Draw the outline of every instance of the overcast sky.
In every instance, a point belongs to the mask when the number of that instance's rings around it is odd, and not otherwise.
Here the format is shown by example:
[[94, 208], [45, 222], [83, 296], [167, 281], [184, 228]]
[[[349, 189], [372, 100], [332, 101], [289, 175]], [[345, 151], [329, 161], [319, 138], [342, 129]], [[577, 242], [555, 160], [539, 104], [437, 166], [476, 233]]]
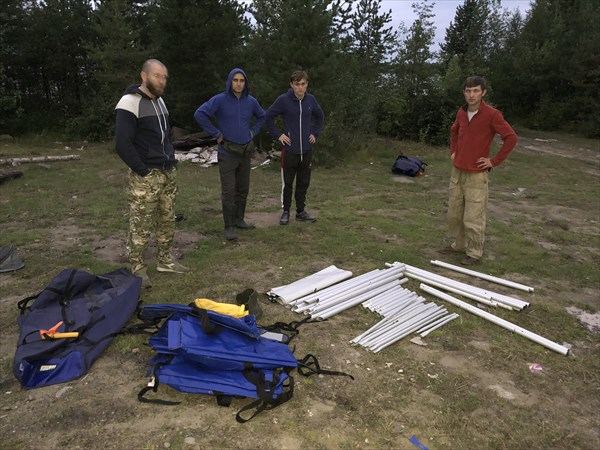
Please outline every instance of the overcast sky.
[[[437, 0], [433, 9], [435, 16], [433, 19], [436, 30], [435, 43], [434, 50], [437, 50], [439, 43], [444, 41], [446, 29], [453, 20], [458, 6], [463, 4], [465, 0]], [[407, 28], [411, 26], [416, 17], [412, 10], [412, 5], [416, 0], [382, 0], [381, 5], [381, 14], [391, 10], [392, 12], [392, 20], [391, 24], [396, 31], [398, 26], [402, 21]], [[530, 0], [502, 0], [501, 3], [502, 8], [512, 11], [519, 9], [523, 17], [530, 8]]]

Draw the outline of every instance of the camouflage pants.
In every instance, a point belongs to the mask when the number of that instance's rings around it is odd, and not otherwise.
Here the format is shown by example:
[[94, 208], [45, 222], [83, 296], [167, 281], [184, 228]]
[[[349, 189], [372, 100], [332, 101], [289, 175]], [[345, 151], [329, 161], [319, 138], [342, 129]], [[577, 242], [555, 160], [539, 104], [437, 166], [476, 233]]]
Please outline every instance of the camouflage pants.
[[172, 258], [172, 248], [175, 229], [175, 221], [174, 204], [177, 191], [176, 174], [176, 169], [165, 171], [153, 169], [146, 177], [142, 177], [130, 170], [129, 175], [128, 197], [129, 203], [129, 229], [127, 243], [128, 256], [132, 272], [136, 272], [145, 267], [144, 256], [147, 248], [151, 233], [155, 232], [157, 247], [157, 258], [159, 262], [169, 262]]
[[457, 250], [464, 250], [468, 256], [478, 259], [483, 255], [486, 223], [486, 213], [488, 201], [488, 172], [476, 173], [463, 172], [453, 166], [449, 186], [449, 202], [448, 213], [449, 233], [454, 240], [452, 247]]

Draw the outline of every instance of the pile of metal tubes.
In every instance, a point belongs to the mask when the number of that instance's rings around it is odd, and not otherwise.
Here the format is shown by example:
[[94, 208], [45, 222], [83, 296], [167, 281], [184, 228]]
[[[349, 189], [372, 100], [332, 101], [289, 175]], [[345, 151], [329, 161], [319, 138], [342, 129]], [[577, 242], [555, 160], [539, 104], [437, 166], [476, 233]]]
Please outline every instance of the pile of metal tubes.
[[434, 303], [426, 303], [424, 298], [409, 290], [402, 289], [402, 291], [386, 293], [373, 298], [362, 305], [365, 307], [385, 317], [385, 318], [366, 331], [352, 340], [351, 343], [360, 345], [376, 353], [384, 348], [413, 333], [420, 333], [422, 337], [458, 316], [458, 313], [448, 316], [446, 308], [438, 306]]
[[404, 264], [397, 264], [384, 269], [377, 269], [366, 273], [300, 298], [288, 303], [294, 312], [308, 314], [313, 319], [326, 319], [340, 312], [362, 303], [378, 295], [389, 291], [409, 281], [406, 279], [400, 280], [404, 268]]
[[[421, 289], [428, 293], [530, 339], [553, 350], [566, 355], [569, 351], [567, 347], [557, 344], [507, 321], [463, 302], [435, 288], [450, 292], [489, 306], [518, 311], [528, 307], [529, 303], [520, 299], [480, 288], [415, 267], [397, 262], [386, 264], [387, 269], [378, 269], [330, 286], [286, 303], [293, 311], [310, 315], [312, 319], [326, 319], [340, 312], [360, 304], [364, 307], [382, 316], [382, 320], [350, 342], [376, 352], [413, 333], [417, 333], [423, 337], [457, 317], [459, 314], [448, 314], [446, 308], [433, 303], [426, 303], [424, 298], [402, 287], [408, 280], [405, 276], [421, 281]], [[455, 270], [529, 292], [533, 292], [533, 288], [473, 271], [469, 271], [438, 261], [432, 261], [432, 264]]]
[[494, 307], [499, 307], [510, 310], [521, 310], [529, 306], [529, 303], [519, 299], [502, 294], [480, 288], [464, 283], [412, 266], [395, 262], [391, 267], [399, 265], [404, 267], [404, 273], [407, 277], [415, 279], [430, 286], [436, 287], [446, 291], [454, 293], [470, 299], [482, 304]]
[[345, 310], [360, 304], [382, 316], [385, 319], [351, 342], [376, 352], [416, 331], [426, 333], [430, 332], [459, 315], [455, 314], [448, 320], [447, 310], [433, 303], [425, 303], [425, 299], [412, 291], [401, 287], [409, 280], [403, 277], [406, 265], [399, 263], [389, 264], [386, 269], [377, 269], [317, 291], [286, 303], [295, 312], [310, 315], [312, 319], [324, 320]]

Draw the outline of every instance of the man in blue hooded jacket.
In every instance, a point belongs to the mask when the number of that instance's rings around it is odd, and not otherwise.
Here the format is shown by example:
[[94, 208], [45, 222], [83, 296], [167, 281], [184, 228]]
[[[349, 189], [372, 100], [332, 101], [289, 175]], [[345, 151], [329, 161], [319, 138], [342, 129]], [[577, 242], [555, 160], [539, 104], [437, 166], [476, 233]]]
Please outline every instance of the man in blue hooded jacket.
[[[296, 179], [295, 197], [296, 207], [296, 221], [315, 222], [316, 218], [305, 211], [305, 202], [311, 176], [312, 146], [316, 141], [324, 122], [324, 114], [315, 97], [307, 92], [308, 86], [308, 74], [304, 71], [294, 71], [290, 78], [290, 88], [286, 93], [279, 96], [267, 111], [266, 116], [267, 127], [273, 138], [279, 140], [283, 146], [281, 158], [281, 170], [283, 183], [282, 190], [282, 204], [283, 210], [280, 220], [280, 225], [287, 225], [289, 221], [294, 179]], [[279, 115], [283, 120], [284, 132], [278, 128], [275, 121]]]
[[[234, 228], [251, 229], [255, 226], [244, 221], [250, 179], [251, 157], [255, 149], [252, 139], [259, 133], [265, 122], [265, 113], [257, 100], [249, 94], [249, 82], [246, 74], [241, 68], [234, 68], [228, 75], [225, 91], [214, 96], [195, 111], [194, 118], [200, 126], [218, 141], [218, 158], [222, 192], [221, 197], [225, 230], [224, 235], [227, 240], [233, 240], [238, 239]], [[216, 126], [212, 122], [211, 118], [215, 118]]]

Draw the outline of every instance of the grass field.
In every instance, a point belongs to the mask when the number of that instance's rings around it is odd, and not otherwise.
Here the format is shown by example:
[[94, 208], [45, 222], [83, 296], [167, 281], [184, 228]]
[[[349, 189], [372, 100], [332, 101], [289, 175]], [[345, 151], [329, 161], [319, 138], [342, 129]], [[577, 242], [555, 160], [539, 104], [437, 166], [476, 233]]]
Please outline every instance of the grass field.
[[[152, 245], [148, 254], [153, 288], [142, 293], [144, 303], [188, 303], [198, 297], [233, 303], [235, 294], [251, 286], [263, 295], [270, 289], [303, 278], [332, 264], [358, 275], [399, 261], [526, 300], [533, 306], [523, 311], [486, 310], [571, 349], [566, 357], [450, 305], [444, 305], [461, 317], [424, 338], [427, 346], [414, 345], [408, 337], [375, 355], [348, 342], [381, 319], [359, 306], [319, 323], [303, 326], [295, 342], [297, 357], [313, 352], [324, 367], [353, 374], [355, 381], [335, 377], [305, 378], [297, 376], [294, 400], [239, 426], [233, 416], [247, 401], [239, 398], [230, 408], [219, 408], [212, 397], [182, 394], [164, 387], [163, 396], [183, 402], [175, 408], [137, 403], [136, 394], [145, 384], [145, 364], [151, 354], [142, 336], [119, 336], [82, 380], [25, 392], [11, 373], [17, 337], [17, 300], [40, 291], [63, 268], [81, 268], [99, 274], [127, 265], [124, 246], [127, 227], [126, 169], [109, 144], [82, 144], [35, 138], [2, 144], [0, 158], [79, 154], [80, 160], [0, 167], [24, 172], [22, 177], [4, 182], [0, 190], [1, 245], [14, 244], [26, 268], [0, 275], [0, 384], [2, 391], [0, 438], [6, 448], [144, 448], [417, 448], [408, 440], [414, 435], [429, 449], [600, 449], [600, 325], [600, 149], [597, 142], [556, 134], [519, 130], [521, 141], [505, 163], [492, 171], [485, 258], [473, 269], [534, 287], [534, 294], [520, 292], [431, 266], [430, 259], [457, 262], [436, 252], [449, 243], [446, 234], [447, 185], [450, 166], [447, 149], [379, 139], [329, 168], [315, 166], [306, 210], [319, 217], [315, 224], [292, 222], [280, 227], [280, 177], [277, 163], [253, 169], [247, 217], [258, 228], [241, 232], [237, 243], [223, 241], [218, 167], [205, 168], [189, 163], [180, 164], [177, 212], [186, 218], [177, 224], [176, 255], [193, 270], [186, 275], [157, 274]], [[389, 169], [399, 151], [427, 160], [426, 176], [415, 178], [394, 176]], [[304, 318], [263, 297], [264, 324]], [[404, 286], [440, 304], [444, 303], [419, 291], [419, 283], [413, 280]], [[541, 364], [543, 371], [532, 374], [529, 365]], [[596, 324], [593, 331], [576, 314]]]

